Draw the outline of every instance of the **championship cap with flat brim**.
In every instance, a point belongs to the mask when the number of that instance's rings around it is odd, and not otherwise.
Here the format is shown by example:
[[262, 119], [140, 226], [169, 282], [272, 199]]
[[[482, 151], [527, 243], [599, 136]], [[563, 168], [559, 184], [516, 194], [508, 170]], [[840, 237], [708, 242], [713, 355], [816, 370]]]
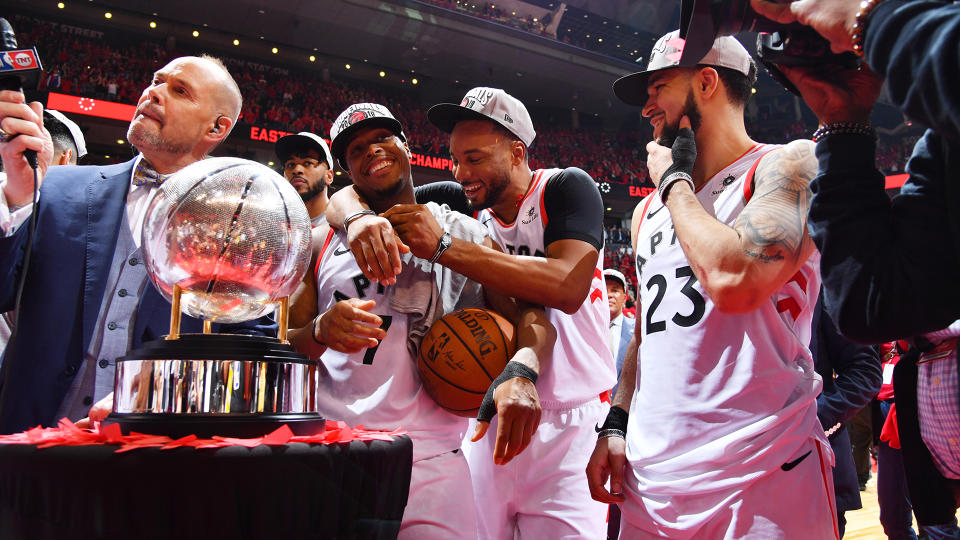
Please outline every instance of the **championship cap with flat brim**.
[[54, 118], [65, 126], [69, 132], [77, 149], [77, 159], [84, 157], [87, 153], [84, 135], [78, 125], [59, 111], [45, 108], [44, 113], [49, 115]]
[[347, 169], [344, 157], [344, 152], [352, 137], [359, 129], [367, 127], [384, 127], [390, 130], [406, 143], [406, 137], [399, 122], [385, 106], [373, 103], [357, 103], [350, 106], [340, 114], [333, 123], [330, 133], [332, 156], [336, 158], [343, 169]]
[[480, 119], [491, 120], [502, 126], [519, 138], [528, 148], [536, 137], [531, 117], [522, 102], [501, 89], [484, 87], [477, 87], [468, 91], [459, 105], [451, 103], [443, 103], [435, 105], [428, 110], [427, 116], [430, 122], [446, 133], [451, 133], [459, 121]]
[[[653, 47], [646, 70], [621, 77], [614, 82], [613, 89], [617, 98], [629, 105], [642, 106], [646, 103], [648, 96], [647, 87], [650, 76], [655, 72], [680, 66], [685, 40], [679, 36], [680, 30], [675, 30], [661, 37]], [[740, 42], [731, 36], [722, 36], [715, 39], [711, 48], [696, 64], [728, 68], [749, 76], [752, 61], [750, 55]]]
[[313, 149], [321, 156], [324, 162], [328, 164], [328, 169], [333, 169], [333, 162], [331, 154], [326, 142], [316, 134], [308, 132], [302, 132], [295, 134], [287, 135], [279, 139], [276, 144], [275, 149], [276, 154], [281, 163], [284, 162], [294, 154], [300, 154], [308, 149]]

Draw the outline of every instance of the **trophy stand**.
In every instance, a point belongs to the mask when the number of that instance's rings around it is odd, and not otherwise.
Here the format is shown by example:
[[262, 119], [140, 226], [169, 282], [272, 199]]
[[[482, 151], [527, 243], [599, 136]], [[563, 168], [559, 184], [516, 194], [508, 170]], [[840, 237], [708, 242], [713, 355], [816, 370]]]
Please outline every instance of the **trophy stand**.
[[278, 300], [278, 338], [211, 333], [211, 320], [203, 320], [203, 334], [180, 334], [180, 302], [184, 289], [174, 284], [169, 335], [146, 344], [117, 360], [113, 412], [107, 419], [119, 423], [124, 433], [133, 431], [177, 438], [193, 434], [199, 437], [225, 436], [249, 438], [263, 436], [286, 423], [296, 435], [316, 434], [324, 429], [325, 421], [316, 409], [317, 364], [294, 350], [286, 339], [289, 310], [287, 296]]

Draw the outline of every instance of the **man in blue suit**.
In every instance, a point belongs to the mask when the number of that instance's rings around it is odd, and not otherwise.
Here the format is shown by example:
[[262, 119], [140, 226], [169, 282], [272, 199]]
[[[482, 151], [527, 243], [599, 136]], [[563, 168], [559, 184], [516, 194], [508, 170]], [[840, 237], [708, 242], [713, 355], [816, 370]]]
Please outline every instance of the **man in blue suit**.
[[823, 308], [823, 294], [815, 306], [812, 322], [810, 348], [815, 364], [815, 370], [823, 378], [823, 389], [817, 400], [817, 415], [829, 438], [835, 457], [833, 477], [838, 516], [838, 531], [841, 538], [844, 533], [846, 521], [844, 512], [862, 508], [850, 437], [844, 423], [874, 399], [879, 391], [882, 381], [881, 363], [877, 352], [873, 347], [854, 343], [841, 336], [831, 318]]
[[[148, 281], [140, 253], [140, 234], [147, 207], [163, 177], [203, 158], [228, 136], [240, 113], [241, 97], [236, 83], [219, 60], [207, 56], [177, 58], [155, 73], [152, 83], [142, 93], [126, 137], [141, 154], [129, 162], [110, 166], [48, 167], [52, 150], [49, 133], [43, 128], [41, 104], [26, 104], [20, 92], [0, 91], [0, 153], [8, 177], [0, 192], [0, 312], [12, 309], [24, 267], [29, 264], [18, 315], [17, 332], [4, 353], [0, 382], [0, 433], [13, 433], [39, 425], [54, 425], [61, 416], [76, 420], [85, 416], [91, 404], [105, 398], [113, 388], [114, 360], [142, 343], [159, 337], [169, 330], [170, 306]], [[28, 148], [39, 153], [38, 177], [43, 181], [36, 210], [32, 204], [34, 174], [23, 154]], [[276, 327], [266, 318], [229, 331], [248, 333], [270, 333]], [[29, 262], [23, 257], [28, 241], [26, 220], [33, 211], [37, 211], [37, 227]], [[199, 332], [202, 322], [184, 316], [182, 332]]]
[[625, 316], [623, 311], [628, 298], [626, 277], [619, 271], [614, 269], [606, 269], [604, 272], [610, 312], [610, 345], [611, 351], [616, 359], [617, 375], [619, 377], [627, 347], [634, 333], [635, 319]]
[[[623, 311], [628, 298], [626, 277], [619, 271], [614, 269], [606, 269], [604, 272], [610, 312], [610, 328], [609, 345], [616, 360], [617, 380], [619, 381], [625, 355], [635, 330], [635, 319], [625, 316]], [[620, 510], [618, 505], [611, 504], [608, 521], [607, 539], [614, 540], [618, 538], [620, 526]], [[615, 386], [611, 394], [615, 395], [617, 386]]]

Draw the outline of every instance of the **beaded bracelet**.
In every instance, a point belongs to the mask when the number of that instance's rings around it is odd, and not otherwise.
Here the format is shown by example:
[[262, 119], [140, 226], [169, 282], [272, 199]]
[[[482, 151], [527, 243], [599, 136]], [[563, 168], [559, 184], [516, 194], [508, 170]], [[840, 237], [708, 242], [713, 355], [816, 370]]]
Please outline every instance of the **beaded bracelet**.
[[854, 55], [862, 58], [864, 55], [864, 41], [867, 22], [867, 18], [873, 9], [883, 1], [881, 0], [862, 0], [859, 10], [856, 16], [854, 24], [851, 29], [851, 37]]
[[840, 429], [843, 425], [843, 423], [839, 423], [834, 426], [828, 430], [825, 430], [825, 434], [828, 438], [831, 436]]
[[658, 194], [664, 204], [666, 203], [666, 199], [671, 188], [676, 182], [681, 181], [687, 182], [691, 189], [695, 191], [695, 185], [691, 176], [687, 173], [681, 171], [677, 171], [662, 179], [658, 187]]
[[598, 432], [598, 439], [610, 437], [616, 437], [625, 438], [626, 433], [623, 430], [614, 428], [608, 428], [602, 430]]
[[856, 134], [870, 137], [876, 140], [877, 136], [876, 131], [870, 125], [856, 122], [832, 122], [834, 123], [825, 124], [819, 127], [813, 134], [811, 138], [814, 142], [818, 142], [826, 136], [837, 134]]

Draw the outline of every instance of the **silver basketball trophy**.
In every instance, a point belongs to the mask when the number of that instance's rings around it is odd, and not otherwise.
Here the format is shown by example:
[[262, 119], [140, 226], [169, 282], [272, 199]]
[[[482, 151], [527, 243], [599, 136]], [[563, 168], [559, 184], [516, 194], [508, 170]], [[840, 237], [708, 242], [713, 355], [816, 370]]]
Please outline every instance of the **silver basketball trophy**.
[[[255, 437], [269, 433], [285, 422], [296, 434], [312, 434], [323, 429], [325, 420], [317, 413], [315, 397], [317, 366], [305, 356], [294, 351], [287, 340], [288, 300], [308, 269], [311, 239], [310, 218], [297, 192], [283, 177], [264, 165], [238, 158], [210, 158], [193, 164], [172, 175], [160, 186], [147, 211], [141, 242], [146, 269], [153, 285], [172, 303], [170, 333], [117, 360], [113, 412], [108, 419], [119, 423], [123, 430], [180, 437], [185, 435]], [[277, 308], [278, 338], [211, 333], [212, 323], [238, 323], [264, 316]], [[203, 334], [180, 334], [181, 312], [203, 320]]]

